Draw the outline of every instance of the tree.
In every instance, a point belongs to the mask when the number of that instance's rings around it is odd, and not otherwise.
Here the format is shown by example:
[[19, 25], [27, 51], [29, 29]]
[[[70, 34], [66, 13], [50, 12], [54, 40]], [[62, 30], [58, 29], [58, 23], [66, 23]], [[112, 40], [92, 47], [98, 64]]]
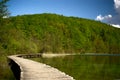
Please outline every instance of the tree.
[[9, 14], [6, 3], [10, 0], [1, 0], [0, 3], [0, 18], [2, 18], [8, 16]]

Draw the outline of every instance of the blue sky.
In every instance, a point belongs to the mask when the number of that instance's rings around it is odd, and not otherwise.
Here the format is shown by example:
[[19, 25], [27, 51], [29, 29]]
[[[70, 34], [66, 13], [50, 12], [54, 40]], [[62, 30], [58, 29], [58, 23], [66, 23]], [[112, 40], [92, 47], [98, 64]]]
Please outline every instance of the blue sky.
[[116, 25], [120, 27], [120, 0], [11, 0], [7, 3], [8, 7], [8, 8], [11, 14], [11, 16], [14, 16], [28, 14], [34, 14], [49, 13], [53, 13], [60, 14], [66, 16], [72, 16], [86, 18], [97, 20], [108, 23], [108, 24], [112, 24], [112, 25], [116, 26]]
[[8, 6], [10, 12], [12, 16], [27, 14], [34, 14], [38, 13], [36, 14], [43, 13], [54, 13], [61, 14], [67, 16], [74, 16], [86, 18], [95, 19], [97, 15], [102, 14], [102, 15], [109, 14], [113, 14], [113, 15], [115, 14], [114, 7], [114, 1], [112, 0], [10, 0], [8, 3], [9, 8]]

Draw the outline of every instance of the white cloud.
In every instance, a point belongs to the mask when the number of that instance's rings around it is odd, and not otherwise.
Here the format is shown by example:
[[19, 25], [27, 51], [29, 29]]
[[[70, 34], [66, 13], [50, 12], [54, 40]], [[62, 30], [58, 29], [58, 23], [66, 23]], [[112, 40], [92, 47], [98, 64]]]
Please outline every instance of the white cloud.
[[96, 18], [96, 20], [100, 21], [107, 20], [112, 18], [112, 14], [111, 16], [110, 14], [105, 16], [100, 15], [99, 14]]
[[8, 16], [3, 16], [3, 18], [8, 18]]
[[115, 9], [119, 16], [120, 16], [120, 0], [114, 0], [114, 3]]
[[100, 21], [104, 20], [103, 19], [102, 15], [98, 15], [96, 18], [96, 20]]
[[118, 8], [120, 8], [120, 0], [114, 0], [116, 10]]
[[114, 7], [117, 14], [112, 16], [113, 15], [105, 15], [107, 16], [98, 15], [96, 18], [96, 20], [102, 21], [107, 23], [115, 27], [116, 27], [120, 28], [120, 0], [113, 0], [114, 2]]
[[113, 16], [113, 18], [108, 22], [111, 24], [115, 24], [112, 26], [116, 26], [119, 27], [120, 25], [120, 0], [114, 0], [114, 4], [116, 12], [117, 12], [117, 14]]
[[114, 27], [120, 28], [120, 25], [116, 24], [118, 25], [112, 24], [110, 24]]

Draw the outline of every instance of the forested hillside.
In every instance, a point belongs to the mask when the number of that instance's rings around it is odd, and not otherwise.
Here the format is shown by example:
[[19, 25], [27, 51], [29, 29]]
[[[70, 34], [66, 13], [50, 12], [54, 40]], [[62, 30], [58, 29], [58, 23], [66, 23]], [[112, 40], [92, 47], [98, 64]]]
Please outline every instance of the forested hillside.
[[97, 21], [80, 18], [74, 17], [66, 17], [61, 15], [53, 14], [36, 14], [32, 15], [27, 15], [5, 18], [0, 26], [0, 54], [14, 54], [33, 53], [51, 52], [54, 53], [81, 53], [85, 52], [100, 53], [120, 53], [120, 37], [119, 39], [120, 33], [120, 29], [112, 27], [112, 26], [102, 23]]

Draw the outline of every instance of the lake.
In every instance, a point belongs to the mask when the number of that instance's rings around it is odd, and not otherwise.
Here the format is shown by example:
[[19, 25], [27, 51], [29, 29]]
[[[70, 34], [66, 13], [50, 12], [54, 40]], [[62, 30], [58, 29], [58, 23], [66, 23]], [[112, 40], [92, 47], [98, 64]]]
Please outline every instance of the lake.
[[119, 80], [120, 78], [120, 57], [119, 53], [117, 56], [117, 54], [113, 55], [102, 55], [94, 54], [96, 55], [90, 54], [84, 54], [86, 55], [81, 54], [83, 55], [78, 55], [66, 56], [62, 57], [46, 58], [33, 58], [32, 60], [38, 61], [52, 66], [59, 69], [60, 70], [68, 74], [73, 77], [74, 77], [75, 80]]

